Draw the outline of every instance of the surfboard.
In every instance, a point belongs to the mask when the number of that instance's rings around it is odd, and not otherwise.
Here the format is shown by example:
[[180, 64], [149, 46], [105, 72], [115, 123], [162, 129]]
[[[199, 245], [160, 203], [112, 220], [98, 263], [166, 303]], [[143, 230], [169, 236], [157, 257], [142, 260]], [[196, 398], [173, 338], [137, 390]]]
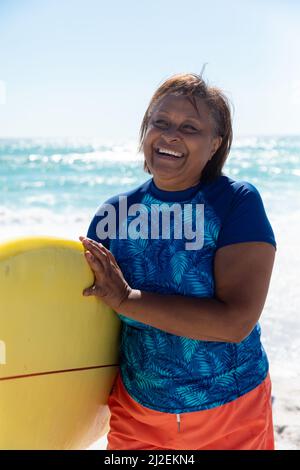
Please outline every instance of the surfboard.
[[84, 251], [81, 242], [45, 237], [33, 237], [15, 240], [0, 244], [0, 449], [85, 449], [108, 431], [110, 417], [107, 401], [118, 371], [120, 321], [115, 312], [94, 296], [86, 297], [82, 295], [83, 289], [93, 284], [94, 276], [84, 257]]

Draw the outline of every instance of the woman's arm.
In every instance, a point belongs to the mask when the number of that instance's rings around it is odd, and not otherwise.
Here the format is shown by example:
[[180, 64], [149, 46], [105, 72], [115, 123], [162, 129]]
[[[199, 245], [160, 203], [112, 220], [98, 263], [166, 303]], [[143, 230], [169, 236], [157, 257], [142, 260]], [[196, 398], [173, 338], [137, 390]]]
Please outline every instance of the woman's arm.
[[92, 253], [93, 259], [86, 257], [95, 275], [95, 285], [85, 291], [89, 295], [97, 295], [118, 312], [132, 319], [152, 326], [173, 334], [199, 340], [233, 342], [240, 342], [249, 335], [261, 315], [267, 294], [274, 261], [275, 249], [272, 245], [264, 242], [249, 242], [230, 245], [221, 248], [216, 252], [214, 266], [215, 288], [215, 298], [200, 298], [176, 295], [164, 295], [131, 289], [126, 282], [112, 254], [95, 242], [86, 242], [82, 240], [85, 248]]
[[200, 340], [239, 342], [249, 335], [259, 318], [263, 308], [267, 294], [274, 260], [275, 249], [272, 245], [265, 243], [255, 243], [251, 242], [232, 245], [224, 247], [218, 250], [215, 257], [215, 298], [199, 298], [174, 295], [162, 295], [135, 290], [130, 293], [128, 298], [122, 302], [117, 311], [135, 320], [140, 321], [173, 334]]

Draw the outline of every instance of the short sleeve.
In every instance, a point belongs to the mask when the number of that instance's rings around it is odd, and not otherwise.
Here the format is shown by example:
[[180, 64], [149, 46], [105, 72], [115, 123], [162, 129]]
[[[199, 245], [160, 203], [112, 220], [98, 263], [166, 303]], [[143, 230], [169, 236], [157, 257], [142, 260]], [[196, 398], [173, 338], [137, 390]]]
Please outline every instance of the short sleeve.
[[227, 245], [244, 242], [249, 242], [253, 241], [270, 243], [276, 248], [276, 243], [274, 233], [265, 211], [262, 199], [258, 191], [252, 184], [246, 182], [240, 183], [238, 187], [235, 191], [227, 214], [221, 226], [217, 242], [217, 249]]

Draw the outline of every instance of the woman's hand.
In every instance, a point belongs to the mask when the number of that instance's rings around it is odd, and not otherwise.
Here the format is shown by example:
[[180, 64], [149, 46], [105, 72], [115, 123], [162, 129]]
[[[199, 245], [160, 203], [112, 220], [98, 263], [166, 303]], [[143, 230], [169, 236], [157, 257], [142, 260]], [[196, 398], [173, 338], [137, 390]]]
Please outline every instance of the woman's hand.
[[100, 298], [108, 305], [115, 310], [119, 308], [123, 301], [127, 299], [132, 290], [126, 281], [114, 257], [110, 251], [105, 248], [102, 244], [85, 237], [79, 237], [85, 249], [85, 257], [94, 274], [95, 278], [93, 286], [92, 286], [83, 290], [83, 295], [87, 296], [94, 295]]

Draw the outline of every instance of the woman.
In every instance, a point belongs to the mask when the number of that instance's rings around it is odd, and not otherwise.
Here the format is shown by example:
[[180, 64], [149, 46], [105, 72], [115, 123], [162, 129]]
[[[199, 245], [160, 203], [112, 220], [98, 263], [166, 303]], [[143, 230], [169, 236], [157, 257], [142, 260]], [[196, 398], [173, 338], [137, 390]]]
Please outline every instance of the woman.
[[99, 209], [90, 226], [87, 238], [80, 237], [85, 249], [86, 258], [95, 276], [95, 283], [83, 293], [98, 296], [118, 313], [122, 321], [120, 371], [109, 399], [111, 415], [108, 449], [192, 449], [274, 449], [271, 401], [271, 386], [266, 355], [261, 343], [258, 321], [265, 303], [275, 255], [276, 243], [259, 194], [253, 185], [246, 182], [236, 182], [221, 173], [230, 149], [232, 138], [231, 114], [227, 99], [220, 90], [206, 85], [200, 76], [193, 74], [180, 74], [170, 78], [159, 87], [150, 102], [141, 126], [140, 147], [145, 157], [145, 169], [153, 176], [147, 182], [122, 197], [113, 197]]

